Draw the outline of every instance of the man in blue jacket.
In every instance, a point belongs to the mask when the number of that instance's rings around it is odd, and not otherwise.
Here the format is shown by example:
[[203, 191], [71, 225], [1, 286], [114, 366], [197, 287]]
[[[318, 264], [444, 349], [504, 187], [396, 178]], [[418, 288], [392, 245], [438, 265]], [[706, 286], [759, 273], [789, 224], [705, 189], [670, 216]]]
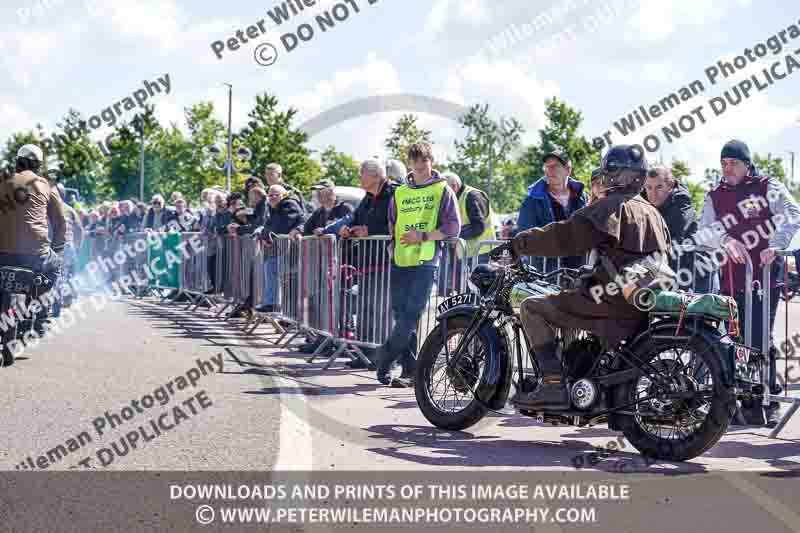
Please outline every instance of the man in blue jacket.
[[[559, 146], [543, 155], [543, 168], [545, 176], [529, 187], [527, 196], [520, 209], [515, 234], [533, 228], [541, 228], [551, 223], [568, 219], [574, 212], [584, 207], [587, 202], [583, 184], [571, 177], [571, 165], [568, 155]], [[531, 258], [533, 266], [540, 270], [552, 271], [558, 268], [557, 261], [551, 259], [545, 266], [543, 258]], [[577, 268], [585, 263], [585, 257], [568, 257], [562, 264], [563, 267]]]

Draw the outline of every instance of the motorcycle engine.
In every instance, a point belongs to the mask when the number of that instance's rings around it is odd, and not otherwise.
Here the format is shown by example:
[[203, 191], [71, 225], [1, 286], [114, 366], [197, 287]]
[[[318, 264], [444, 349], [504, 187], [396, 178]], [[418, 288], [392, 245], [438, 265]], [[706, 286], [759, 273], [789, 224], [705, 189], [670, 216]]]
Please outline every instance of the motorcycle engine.
[[562, 354], [562, 359], [569, 380], [574, 383], [569, 390], [572, 403], [579, 409], [588, 409], [596, 403], [599, 397], [599, 392], [595, 383], [591, 380], [589, 375], [598, 359], [602, 356], [604, 349], [600, 341], [593, 335], [589, 334], [582, 338], [572, 340]]
[[596, 361], [602, 354], [604, 349], [600, 341], [593, 335], [589, 334], [586, 337], [574, 340], [570, 343], [562, 353], [562, 358], [564, 366], [566, 370], [566, 374], [571, 381], [576, 381], [586, 377], [592, 369]]
[[581, 379], [572, 386], [570, 393], [572, 403], [579, 409], [588, 409], [598, 400], [598, 393], [597, 388], [593, 381], [586, 379]]

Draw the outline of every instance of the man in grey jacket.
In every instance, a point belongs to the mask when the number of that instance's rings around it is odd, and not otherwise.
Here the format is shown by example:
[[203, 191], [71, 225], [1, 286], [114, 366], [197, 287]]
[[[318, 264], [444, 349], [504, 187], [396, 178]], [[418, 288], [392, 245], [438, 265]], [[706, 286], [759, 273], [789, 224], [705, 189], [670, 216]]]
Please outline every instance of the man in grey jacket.
[[[788, 247], [800, 226], [800, 209], [784, 185], [774, 178], [761, 175], [753, 164], [748, 146], [742, 141], [732, 140], [723, 147], [721, 154], [722, 180], [718, 187], [709, 192], [706, 198], [696, 239], [701, 244], [714, 248], [725, 248], [730, 259], [722, 266], [721, 293], [735, 296], [741, 317], [745, 317], [745, 294], [752, 291], [752, 345], [759, 350], [765, 350], [762, 341], [762, 328], [763, 320], [761, 298], [752, 287], [746, 287], [745, 276], [746, 256], [752, 262], [754, 280], [762, 280], [762, 267], [771, 269], [770, 314], [770, 337], [774, 326], [780, 290], [777, 285], [783, 278], [784, 260], [775, 253]], [[769, 378], [771, 394], [779, 394], [783, 391], [776, 379], [776, 348], [771, 340]], [[779, 421], [779, 403], [773, 402], [765, 412], [767, 425], [774, 427]], [[743, 412], [751, 424], [763, 420], [759, 406], [743, 405]], [[748, 326], [742, 321], [743, 328]]]

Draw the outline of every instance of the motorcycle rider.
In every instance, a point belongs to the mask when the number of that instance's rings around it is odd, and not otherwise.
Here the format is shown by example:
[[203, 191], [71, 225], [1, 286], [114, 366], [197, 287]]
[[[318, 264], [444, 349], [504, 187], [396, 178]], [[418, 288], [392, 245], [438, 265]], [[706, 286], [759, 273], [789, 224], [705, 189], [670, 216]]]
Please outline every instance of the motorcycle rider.
[[[640, 196], [649, 167], [641, 151], [625, 144], [611, 148], [603, 159], [601, 183], [606, 195], [574, 213], [569, 219], [522, 232], [500, 249], [511, 249], [514, 254], [551, 257], [580, 255], [596, 248], [598, 260], [580, 287], [545, 297], [529, 297], [521, 303], [521, 321], [542, 375], [541, 384], [534, 388], [531, 384], [516, 393], [510, 403], [528, 409], [569, 409], [570, 399], [563, 379], [554, 328], [575, 328], [592, 332], [611, 348], [646, 325], [647, 313], [634, 306], [639, 289], [644, 289], [655, 280], [672, 274], [666, 264], [666, 255], [669, 245], [668, 229], [658, 210]], [[631, 281], [622, 287], [612, 284], [621, 282], [620, 275]], [[626, 277], [635, 271], [644, 273], [632, 278]], [[653, 262], [653, 255], [661, 259]]]
[[[39, 174], [44, 157], [41, 148], [31, 143], [21, 147], [17, 154], [15, 174], [0, 185], [0, 266], [9, 266], [25, 268], [43, 273], [54, 282], [39, 295], [46, 293], [57, 281], [62, 262], [61, 254], [64, 250], [67, 229], [63, 206], [57, 191]], [[41, 313], [36, 320], [38, 330], [45, 317]], [[52, 242], [48, 233], [52, 231]]]

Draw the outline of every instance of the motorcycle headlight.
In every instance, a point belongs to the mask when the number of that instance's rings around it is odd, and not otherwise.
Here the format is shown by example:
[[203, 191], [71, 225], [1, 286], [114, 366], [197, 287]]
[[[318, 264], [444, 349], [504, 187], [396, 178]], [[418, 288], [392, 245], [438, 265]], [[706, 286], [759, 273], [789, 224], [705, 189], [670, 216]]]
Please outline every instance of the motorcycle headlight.
[[489, 289], [496, 279], [497, 273], [490, 265], [478, 265], [472, 272], [469, 279], [470, 284], [476, 288], [482, 295]]

